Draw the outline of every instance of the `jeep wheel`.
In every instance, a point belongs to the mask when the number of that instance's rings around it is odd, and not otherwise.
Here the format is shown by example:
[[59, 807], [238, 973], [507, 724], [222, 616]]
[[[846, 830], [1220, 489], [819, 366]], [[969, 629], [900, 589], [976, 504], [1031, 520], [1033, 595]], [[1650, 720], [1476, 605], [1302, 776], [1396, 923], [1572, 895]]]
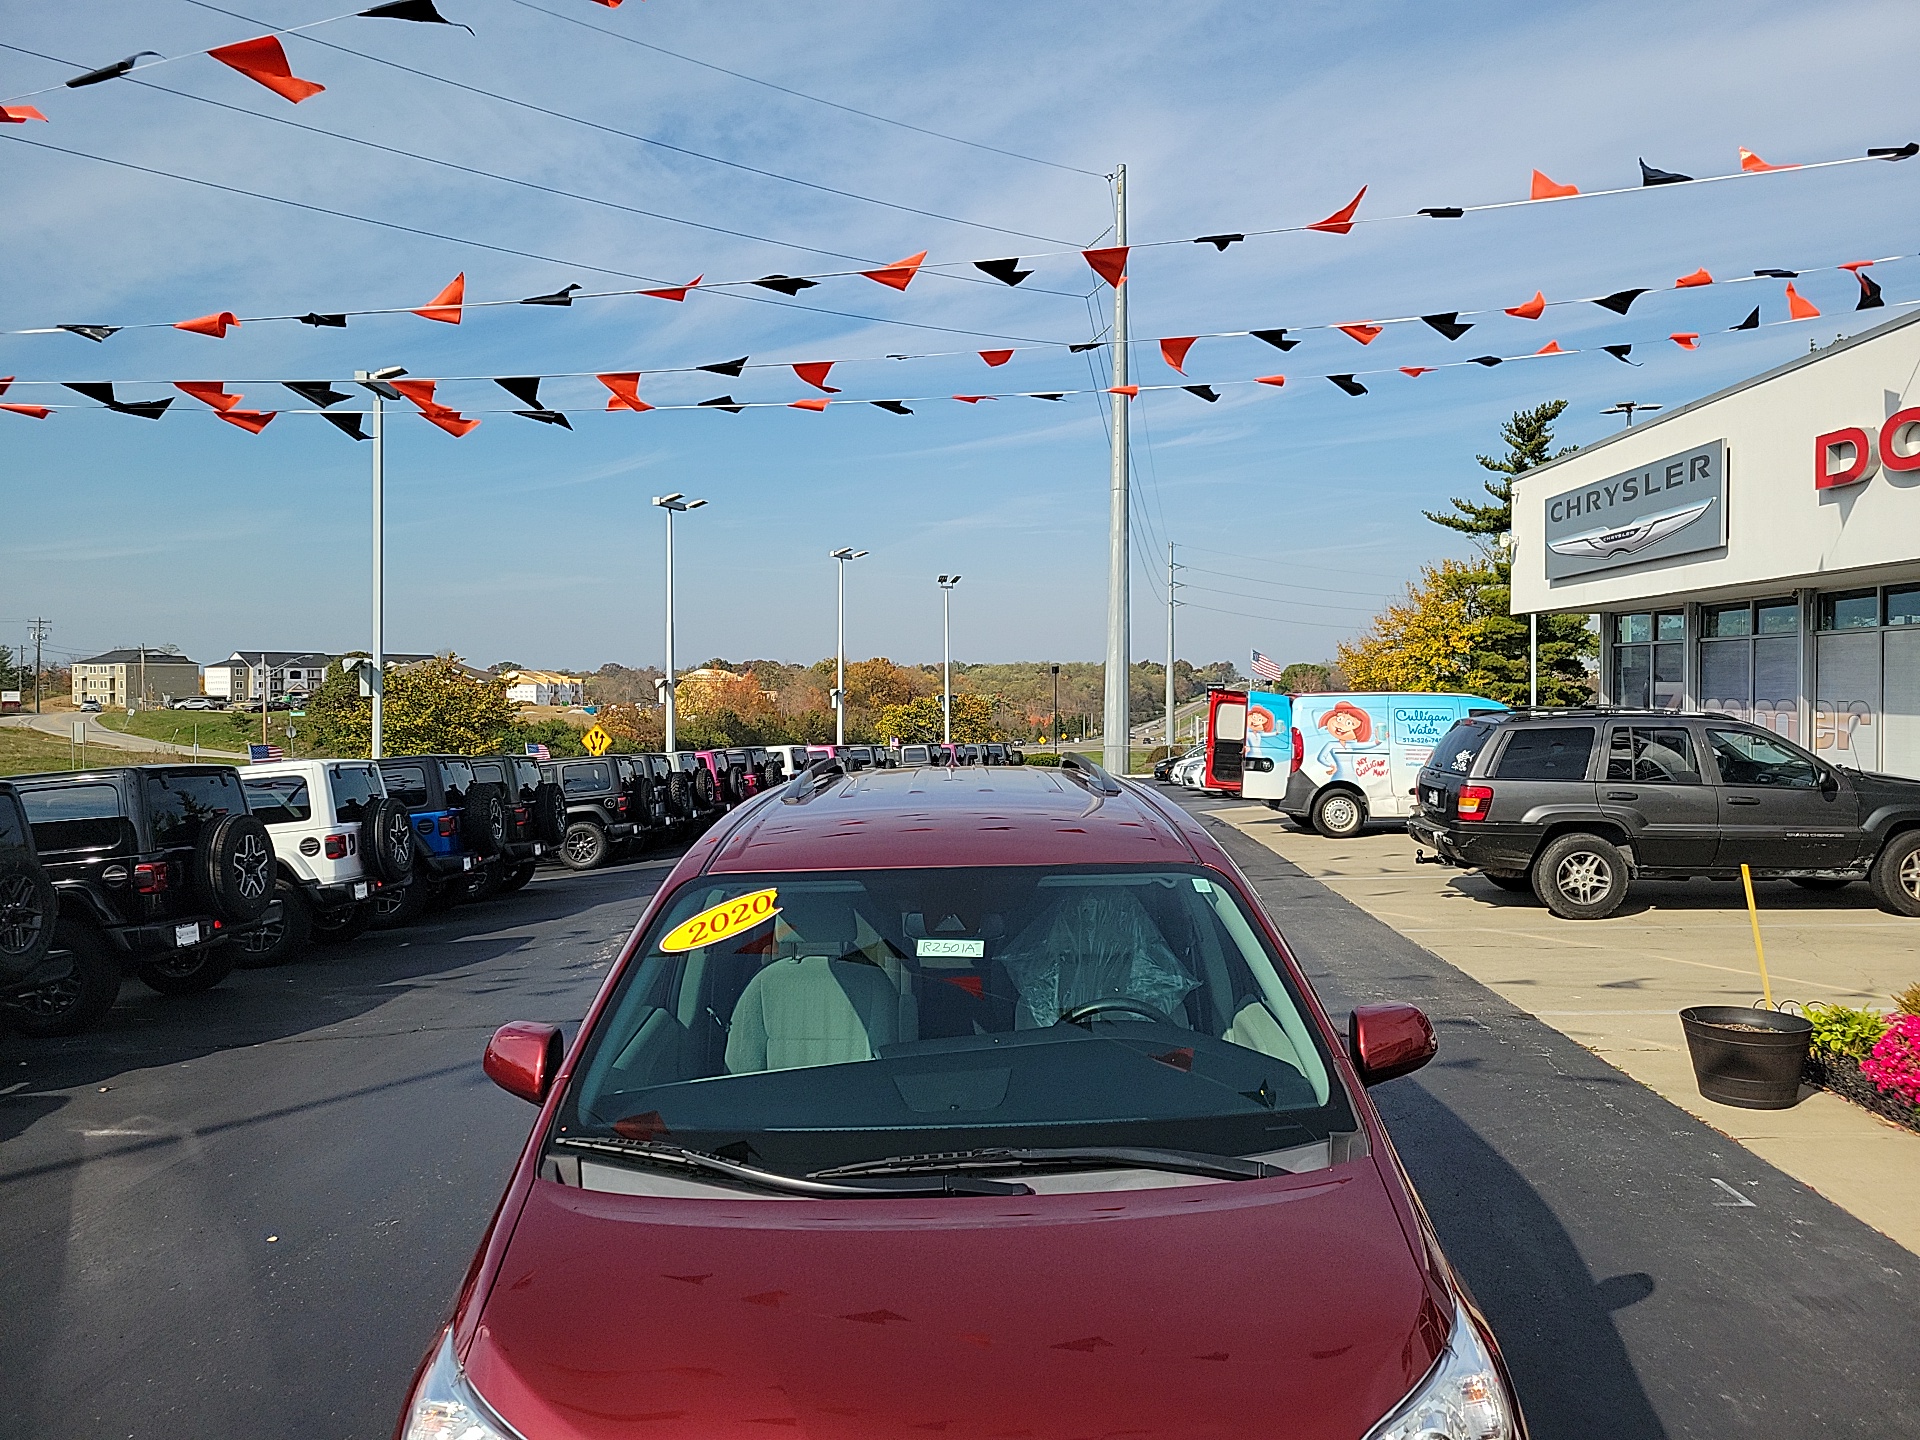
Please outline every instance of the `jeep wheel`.
[[66, 975], [30, 990], [16, 994], [6, 1000], [6, 1018], [13, 1028], [30, 1037], [43, 1038], [72, 1035], [93, 1027], [109, 1012], [117, 997], [123, 976], [118, 962], [106, 941], [93, 931], [79, 926], [61, 927], [54, 944], [71, 954], [71, 967]]
[[682, 771], [676, 770], [669, 776], [667, 786], [669, 807], [676, 818], [690, 818], [693, 813], [693, 802], [691, 794], [691, 777]]
[[19, 973], [27, 973], [44, 958], [52, 945], [58, 910], [58, 896], [53, 886], [35, 866], [23, 865], [16, 868], [0, 869], [0, 959], [8, 962], [6, 967]]
[[515, 892], [524, 887], [532, 878], [537, 868], [537, 862], [527, 861], [518, 866], [501, 878], [499, 889], [502, 894]]
[[1882, 850], [1870, 871], [1869, 882], [1876, 901], [1885, 910], [1908, 917], [1920, 917], [1920, 831], [1906, 831], [1895, 836]]
[[266, 827], [255, 815], [230, 814], [203, 829], [192, 863], [197, 893], [214, 912], [225, 920], [245, 923], [259, 918], [273, 901], [275, 889], [275, 860], [271, 837]]
[[1360, 832], [1366, 820], [1366, 808], [1363, 800], [1349, 790], [1330, 789], [1321, 793], [1314, 801], [1311, 814], [1313, 827], [1322, 835], [1329, 838], [1350, 838]]
[[592, 821], [577, 821], [569, 825], [565, 838], [557, 852], [557, 858], [570, 869], [580, 871], [591, 870], [603, 864], [607, 858], [608, 845], [604, 830]]
[[217, 943], [199, 946], [139, 965], [135, 972], [142, 982], [158, 993], [177, 996], [199, 993], [210, 989], [226, 978], [234, 969], [240, 952], [230, 944]]
[[1483, 876], [1497, 887], [1503, 890], [1517, 893], [1533, 891], [1533, 880], [1527, 872], [1500, 872], [1482, 871]]
[[499, 892], [499, 870], [496, 865], [488, 864], [479, 867], [455, 883], [459, 900], [465, 903], [474, 903], [491, 898]]
[[692, 793], [696, 812], [705, 812], [714, 808], [716, 803], [715, 782], [713, 774], [704, 764], [700, 764], [692, 771]]
[[372, 909], [372, 923], [378, 928], [395, 928], [409, 924], [426, 909], [427, 892], [435, 887], [423, 878], [417, 878], [407, 885], [387, 888], [375, 893], [369, 903]]
[[533, 803], [534, 825], [537, 839], [546, 846], [558, 846], [564, 839], [567, 826], [566, 803], [560, 787], [551, 781], [543, 781], [536, 789]]
[[1573, 833], [1554, 839], [1540, 852], [1532, 868], [1532, 885], [1538, 897], [1555, 915], [1565, 919], [1588, 920], [1604, 918], [1619, 907], [1629, 886], [1625, 855], [1611, 842], [1593, 834]]
[[489, 783], [480, 783], [470, 787], [461, 818], [461, 837], [467, 849], [480, 856], [490, 857], [499, 854], [507, 838], [507, 819], [505, 799], [499, 786]]
[[314, 943], [330, 945], [344, 943], [361, 936], [373, 921], [374, 903], [372, 899], [313, 914], [311, 922], [311, 938]]
[[236, 961], [240, 968], [254, 969], [275, 967], [289, 962], [305, 949], [312, 932], [311, 912], [304, 898], [294, 886], [281, 882], [276, 889], [276, 905], [269, 908], [265, 918], [258, 928], [236, 937], [237, 954]]
[[415, 845], [412, 819], [405, 806], [393, 798], [382, 796], [373, 799], [366, 808], [362, 824], [362, 846], [378, 879], [390, 884], [405, 882], [412, 876], [415, 858]]

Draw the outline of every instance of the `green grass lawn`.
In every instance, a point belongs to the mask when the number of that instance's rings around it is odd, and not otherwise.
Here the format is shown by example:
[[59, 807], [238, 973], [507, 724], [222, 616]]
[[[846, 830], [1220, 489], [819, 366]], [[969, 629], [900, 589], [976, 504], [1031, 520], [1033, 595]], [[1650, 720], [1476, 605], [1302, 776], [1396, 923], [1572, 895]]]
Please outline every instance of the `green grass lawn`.
[[[197, 743], [203, 748], [245, 754], [248, 743], [261, 743], [260, 716], [236, 712], [154, 710], [137, 711], [131, 716], [118, 709], [95, 717], [104, 727], [123, 733], [185, 745]], [[290, 754], [310, 752], [303, 733], [290, 744], [284, 732], [289, 721], [287, 711], [270, 711], [267, 721], [267, 742], [279, 745]], [[291, 722], [298, 731], [307, 728], [305, 718], [294, 718]]]
[[[8, 775], [75, 769], [75, 750], [68, 740], [24, 728], [0, 727], [0, 775]], [[89, 765], [110, 765], [151, 763], [175, 759], [171, 756], [120, 750], [97, 745], [87, 747], [86, 760]]]

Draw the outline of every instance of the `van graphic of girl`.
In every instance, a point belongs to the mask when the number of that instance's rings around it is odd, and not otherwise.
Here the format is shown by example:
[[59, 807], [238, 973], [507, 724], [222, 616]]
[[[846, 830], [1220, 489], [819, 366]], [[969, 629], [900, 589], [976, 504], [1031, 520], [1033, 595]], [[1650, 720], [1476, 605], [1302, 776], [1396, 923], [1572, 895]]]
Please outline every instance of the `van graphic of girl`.
[[1316, 760], [1329, 781], [1339, 779], [1357, 782], [1362, 778], [1355, 769], [1352, 752], [1363, 749], [1373, 750], [1373, 720], [1365, 711], [1347, 701], [1340, 701], [1325, 712], [1316, 723], [1330, 737], [1317, 753]]

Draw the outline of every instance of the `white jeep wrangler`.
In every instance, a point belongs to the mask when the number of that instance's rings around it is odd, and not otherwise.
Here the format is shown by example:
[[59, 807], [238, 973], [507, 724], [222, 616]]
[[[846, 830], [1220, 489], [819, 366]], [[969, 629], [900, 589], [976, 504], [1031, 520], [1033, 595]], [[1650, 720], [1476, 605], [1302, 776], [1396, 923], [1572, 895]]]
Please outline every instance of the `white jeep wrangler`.
[[252, 813], [265, 823], [274, 843], [277, 873], [276, 902], [262, 927], [240, 940], [241, 965], [257, 968], [285, 963], [309, 942], [336, 943], [358, 936], [374, 917], [373, 895], [381, 890], [411, 883], [415, 848], [408, 810], [387, 794], [381, 771], [373, 760], [273, 760], [238, 768]]

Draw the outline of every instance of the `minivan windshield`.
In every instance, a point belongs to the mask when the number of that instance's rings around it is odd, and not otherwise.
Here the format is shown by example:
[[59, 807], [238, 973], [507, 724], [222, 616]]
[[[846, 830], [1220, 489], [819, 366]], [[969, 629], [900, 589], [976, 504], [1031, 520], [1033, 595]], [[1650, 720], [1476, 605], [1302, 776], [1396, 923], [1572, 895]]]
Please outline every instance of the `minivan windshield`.
[[794, 1173], [888, 1157], [994, 1146], [1144, 1145], [1243, 1157], [1313, 1143], [1354, 1127], [1351, 1111], [1302, 1004], [1256, 926], [1224, 881], [1201, 868], [1136, 869], [1000, 867], [703, 876], [684, 884], [650, 928], [583, 1051], [559, 1121], [563, 1134], [649, 1140], [751, 1158], [754, 1164]]

